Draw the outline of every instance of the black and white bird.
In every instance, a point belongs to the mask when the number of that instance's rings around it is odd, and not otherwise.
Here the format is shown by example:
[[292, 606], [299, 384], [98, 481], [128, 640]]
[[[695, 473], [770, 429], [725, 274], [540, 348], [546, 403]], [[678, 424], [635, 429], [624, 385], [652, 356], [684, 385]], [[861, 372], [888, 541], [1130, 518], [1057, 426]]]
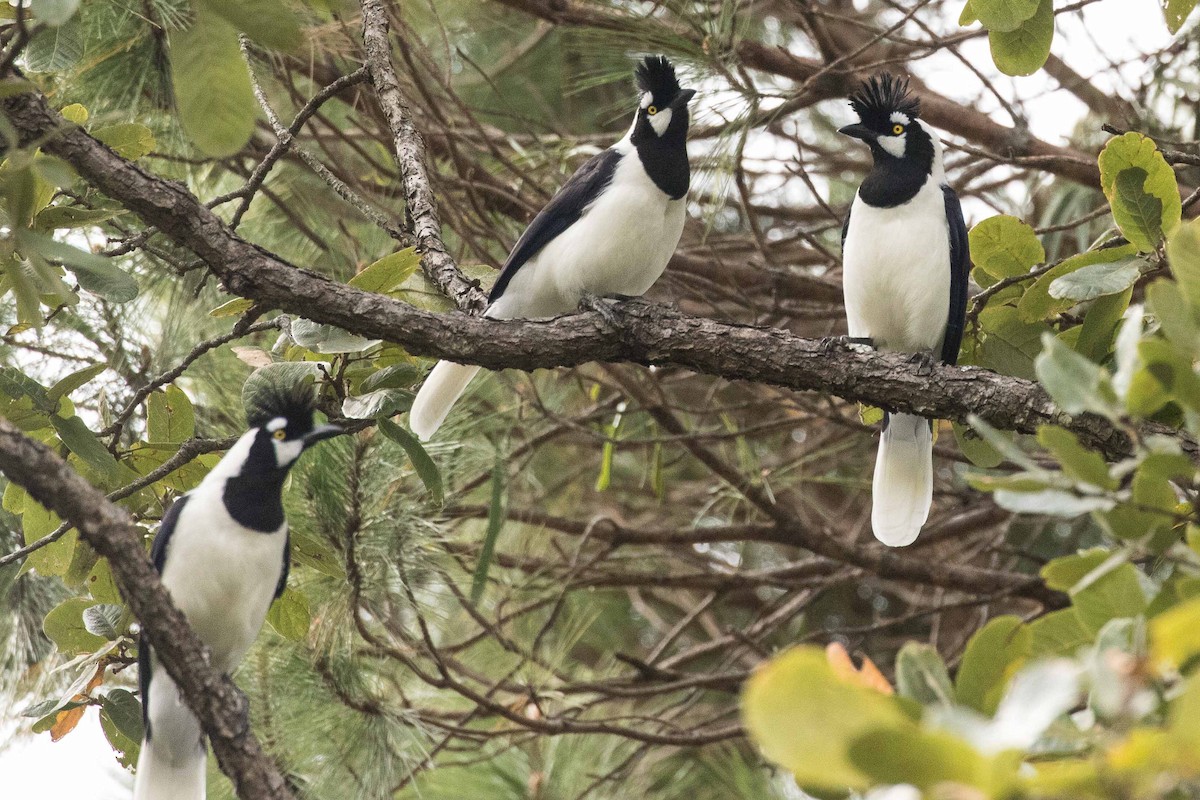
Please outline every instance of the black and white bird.
[[[619, 142], [584, 163], [536, 217], [517, 242], [490, 293], [486, 317], [500, 319], [551, 317], [576, 310], [585, 299], [643, 295], [661, 275], [680, 240], [685, 220], [685, 197], [691, 180], [686, 148], [689, 119], [688, 104], [696, 91], [681, 88], [671, 63], [661, 55], [643, 58], [634, 73], [641, 94], [630, 130]], [[433, 436], [480, 367], [441, 361], [434, 367], [415, 399], [409, 418], [410, 428], [424, 441]]]
[[[289, 470], [306, 449], [342, 431], [335, 425], [314, 426], [312, 386], [302, 385], [289, 390], [266, 394], [247, 415], [250, 427], [196, 488], [179, 498], [165, 514], [152, 547], [152, 560], [174, 601], [198, 636], [211, 650], [213, 668], [231, 674], [257, 636], [272, 603], [285, 589], [289, 568], [289, 541], [281, 494]], [[199, 722], [185, 704], [174, 682], [159, 663], [143, 635], [139, 649], [139, 675], [145, 732], [137, 764], [134, 800], [204, 800], [206, 747]]]
[[[873, 167], [856, 194], [843, 228], [843, 289], [850, 339], [884, 350], [915, 353], [915, 359], [930, 365], [935, 357], [948, 364], [956, 363], [964, 329], [969, 263], [967, 232], [957, 194], [946, 183], [941, 143], [932, 129], [919, 119], [919, 100], [909, 94], [907, 81], [885, 74], [869, 79], [849, 100], [860, 121], [840, 129], [840, 133], [862, 140], [871, 148]], [[915, 540], [928, 516], [932, 500], [932, 432], [930, 420], [913, 414], [886, 414], [874, 472], [872, 525], [875, 536], [889, 546], [905, 546]]]

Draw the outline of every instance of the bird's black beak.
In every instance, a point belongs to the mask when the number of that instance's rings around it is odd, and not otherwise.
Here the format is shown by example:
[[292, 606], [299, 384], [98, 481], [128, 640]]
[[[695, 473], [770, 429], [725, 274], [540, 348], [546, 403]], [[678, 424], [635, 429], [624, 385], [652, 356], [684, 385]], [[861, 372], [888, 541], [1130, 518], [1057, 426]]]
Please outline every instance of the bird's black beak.
[[680, 91], [670, 103], [668, 107], [673, 109], [684, 108], [689, 102], [696, 94], [696, 90], [685, 89]]
[[870, 142], [878, 138], [878, 134], [860, 123], [856, 123], [840, 128], [838, 133], [868, 142]]
[[340, 426], [331, 424], [321, 424], [304, 436], [304, 448], [306, 449], [320, 441], [326, 439], [342, 434], [344, 431]]

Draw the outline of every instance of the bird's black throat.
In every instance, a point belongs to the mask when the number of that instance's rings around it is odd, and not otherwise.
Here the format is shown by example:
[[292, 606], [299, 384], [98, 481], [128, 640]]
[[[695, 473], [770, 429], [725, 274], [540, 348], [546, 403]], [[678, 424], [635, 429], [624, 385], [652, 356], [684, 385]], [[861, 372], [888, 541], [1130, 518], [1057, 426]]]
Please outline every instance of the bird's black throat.
[[630, 140], [635, 147], [640, 161], [647, 174], [658, 188], [675, 200], [683, 198], [687, 193], [690, 183], [690, 169], [686, 149], [686, 140], [688, 128], [688, 112], [685, 106], [672, 111], [675, 115], [662, 137], [655, 133], [648, 119], [641, 119], [632, 132]]
[[878, 208], [891, 208], [907, 202], [916, 196], [931, 174], [934, 158], [934, 146], [927, 133], [916, 124], [910, 128], [906, 151], [903, 157], [897, 158], [888, 153], [876, 142], [870, 142], [874, 161], [873, 168], [860, 186], [859, 195], [866, 204]]
[[264, 533], [276, 533], [284, 523], [284, 512], [282, 500], [282, 489], [287, 476], [287, 470], [274, 470], [270, 473], [239, 475], [227, 479], [223, 494], [223, 500], [226, 510], [237, 523], [249, 529]]

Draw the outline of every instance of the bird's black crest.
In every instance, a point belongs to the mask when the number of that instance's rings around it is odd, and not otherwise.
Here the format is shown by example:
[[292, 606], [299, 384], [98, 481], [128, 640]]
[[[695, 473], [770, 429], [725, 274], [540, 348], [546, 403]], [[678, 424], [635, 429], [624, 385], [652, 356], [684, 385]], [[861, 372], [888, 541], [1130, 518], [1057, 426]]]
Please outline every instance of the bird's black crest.
[[908, 80], [902, 77], [896, 77], [887, 72], [870, 77], [850, 98], [850, 105], [864, 123], [869, 124], [873, 121], [885, 121], [894, 112], [902, 112], [914, 120], [919, 116], [920, 108], [919, 99], [910, 95]]
[[299, 380], [270, 385], [260, 385], [251, 397], [246, 397], [246, 413], [248, 425], [252, 427], [260, 427], [279, 416], [289, 420], [289, 430], [296, 428], [311, 429], [316, 397], [313, 380], [307, 376]]
[[638, 88], [643, 92], [651, 92], [654, 97], [668, 100], [678, 94], [681, 88], [673, 66], [664, 56], [646, 56], [637, 66], [635, 70], [635, 77]]

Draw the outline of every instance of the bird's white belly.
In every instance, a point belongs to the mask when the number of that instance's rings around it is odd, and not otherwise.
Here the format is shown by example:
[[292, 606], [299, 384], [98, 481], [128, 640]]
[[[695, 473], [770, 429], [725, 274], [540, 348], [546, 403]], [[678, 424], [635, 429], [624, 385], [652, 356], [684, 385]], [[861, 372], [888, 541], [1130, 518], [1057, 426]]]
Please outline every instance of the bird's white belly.
[[951, 276], [949, 234], [941, 188], [930, 182], [911, 201], [897, 207], [882, 209], [869, 206], [855, 196], [843, 251], [843, 288], [850, 336], [871, 337], [879, 349], [904, 351], [939, 350], [944, 336], [948, 313]]
[[643, 295], [662, 274], [679, 241], [684, 226], [686, 200], [671, 200], [647, 179], [642, 182], [614, 180], [613, 185], [592, 206], [579, 221], [549, 243], [517, 271], [502, 297], [489, 309], [488, 316], [499, 318], [554, 316], [575, 311], [584, 295], [605, 296], [617, 294], [635, 296]]
[[[286, 530], [268, 534], [248, 530], [237, 524], [224, 510], [219, 497], [192, 497], [184, 508], [170, 541], [166, 564], [162, 578], [173, 599], [203, 641], [212, 649], [215, 667], [227, 673], [234, 669], [257, 636], [268, 612], [282, 569]], [[203, 523], [196, 520], [202, 507], [207, 512]]]

